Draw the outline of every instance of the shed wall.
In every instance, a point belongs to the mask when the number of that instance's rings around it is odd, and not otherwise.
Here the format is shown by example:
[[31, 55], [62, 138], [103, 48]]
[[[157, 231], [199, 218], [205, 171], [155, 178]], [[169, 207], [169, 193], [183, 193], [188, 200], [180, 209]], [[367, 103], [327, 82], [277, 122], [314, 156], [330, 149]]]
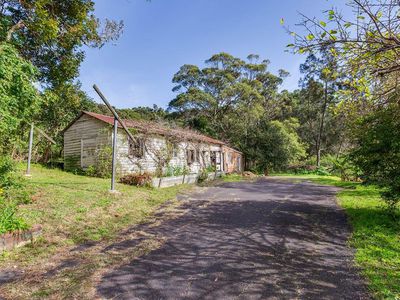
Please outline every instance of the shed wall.
[[111, 128], [102, 122], [87, 115], [82, 115], [79, 119], [72, 124], [64, 133], [64, 168], [67, 170], [71, 170], [79, 168], [86, 168], [95, 163], [96, 151], [106, 145], [111, 146]]

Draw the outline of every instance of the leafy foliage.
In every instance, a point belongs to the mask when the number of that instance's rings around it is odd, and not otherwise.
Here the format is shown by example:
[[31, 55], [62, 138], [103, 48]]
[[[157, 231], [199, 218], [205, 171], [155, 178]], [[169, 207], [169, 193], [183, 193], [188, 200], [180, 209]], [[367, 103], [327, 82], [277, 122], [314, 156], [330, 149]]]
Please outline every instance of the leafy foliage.
[[355, 135], [357, 146], [352, 153], [353, 160], [363, 173], [367, 181], [374, 183], [387, 189], [382, 194], [392, 212], [400, 201], [400, 122], [398, 116], [399, 108], [399, 104], [393, 104], [385, 109], [372, 113], [367, 117], [360, 120]]
[[188, 175], [190, 171], [188, 167], [187, 166], [181, 167], [183, 166], [167, 166], [164, 172], [163, 177], [168, 177], [177, 176]]
[[108, 146], [105, 146], [101, 147], [96, 151], [95, 164], [89, 167], [85, 172], [86, 175], [94, 177], [105, 178], [109, 178], [111, 177], [112, 169], [112, 147]]
[[23, 57], [32, 62], [39, 70], [39, 78], [41, 82], [56, 87], [72, 80], [77, 77], [80, 63], [84, 60], [84, 53], [81, 48], [84, 45], [95, 47], [101, 47], [107, 42], [116, 40], [122, 31], [123, 23], [109, 20], [105, 20], [104, 25], [94, 15], [94, 2], [90, 0], [73, 0], [65, 1], [61, 0], [21, 1], [5, 0], [0, 2], [0, 15], [1, 19], [0, 36], [0, 41], [8, 41], [16, 47]]
[[130, 185], [144, 187], [150, 187], [152, 184], [152, 176], [148, 173], [145, 173], [141, 174], [129, 174], [121, 177], [119, 182], [125, 184]]
[[304, 146], [299, 139], [296, 130], [299, 125], [296, 119], [290, 119], [283, 122], [278, 121], [264, 122], [259, 125], [259, 130], [252, 135], [250, 139], [249, 151], [253, 152], [252, 154], [255, 159], [255, 167], [260, 171], [269, 170], [283, 170], [290, 165], [305, 157], [305, 151]]
[[[80, 84], [76, 79], [79, 74], [79, 67], [84, 58], [83, 46], [87, 46], [101, 48], [105, 43], [116, 40], [121, 34], [124, 23], [108, 20], [101, 22], [94, 14], [94, 2], [90, 0], [77, 0], [63, 1], [59, 0], [23, 1], [4, 0], [0, 2], [0, 113], [3, 118], [0, 124], [0, 151], [10, 153], [15, 157], [24, 156], [26, 147], [27, 123], [35, 121], [44, 131], [58, 142], [57, 146], [51, 146], [45, 142], [35, 145], [39, 157], [34, 158], [45, 162], [51, 159], [53, 153], [57, 155], [61, 152], [62, 138], [57, 135], [77, 114], [81, 110], [96, 110], [96, 104], [81, 91]], [[32, 85], [40, 86], [41, 95]]]
[[4, 43], [0, 43], [0, 153], [8, 153], [17, 148], [21, 138], [21, 128], [27, 128], [35, 115], [38, 111], [42, 100], [37, 90], [34, 85], [37, 73], [36, 69], [28, 62], [20, 57], [14, 47]]
[[16, 205], [23, 203], [29, 203], [29, 195], [25, 188], [25, 183], [20, 176], [17, 175], [14, 162], [9, 158], [0, 156], [0, 234], [22, 229], [27, 229], [28, 227], [24, 220], [21, 217], [17, 216], [18, 206]]
[[16, 216], [17, 211], [17, 207], [15, 203], [7, 201], [0, 195], [0, 234], [2, 234], [18, 230], [24, 230], [29, 228], [25, 221], [20, 217]]
[[[290, 120], [284, 124], [279, 122], [283, 121], [291, 116], [291, 97], [286, 93], [279, 94], [278, 90], [279, 86], [287, 75], [286, 71], [280, 71], [278, 76], [268, 72], [268, 60], [261, 60], [258, 55], [249, 55], [246, 62], [227, 53], [217, 53], [206, 61], [206, 67], [202, 69], [193, 65], [183, 65], [175, 75], [172, 82], [176, 83], [174, 91], [180, 93], [170, 102], [169, 107], [178, 120], [205, 133], [228, 141], [244, 152], [247, 160], [247, 167], [253, 166], [262, 167], [282, 167], [294, 159], [300, 158], [304, 152], [298, 140], [296, 131], [289, 126]], [[289, 145], [278, 148], [284, 152], [277, 151], [270, 145], [266, 146], [266, 141], [271, 142], [271, 140], [279, 141], [281, 146], [287, 141]]]
[[400, 112], [399, 101], [399, 81], [400, 64], [397, 58], [400, 50], [399, 32], [399, 6], [397, 1], [385, 0], [376, 2], [371, 0], [353, 0], [347, 4], [353, 14], [351, 18], [346, 17], [337, 9], [328, 10], [324, 21], [304, 16], [301, 26], [309, 33], [305, 36], [291, 32], [295, 39], [294, 44], [290, 45], [297, 52], [323, 53], [328, 50], [335, 59], [339, 70], [346, 75], [344, 82], [347, 88], [337, 93], [341, 100], [340, 107], [346, 118], [345, 122], [353, 138], [354, 148], [352, 152], [353, 160], [367, 182], [373, 182], [385, 188], [383, 195], [391, 212], [395, 210], [400, 199], [400, 179], [398, 124], [396, 120]]
[[[397, 95], [400, 66], [397, 58], [400, 50], [399, 31], [399, 7], [397, 1], [387, 0], [378, 1], [368, 0], [353, 0], [346, 3], [353, 16], [348, 19], [340, 10], [335, 8], [327, 11], [323, 21], [316, 18], [304, 16], [301, 25], [309, 34], [303, 35], [290, 31], [294, 37], [295, 42], [289, 46], [294, 48], [299, 53], [322, 51], [328, 47], [333, 56], [337, 59], [340, 66], [348, 76], [348, 85], [352, 88], [347, 91], [354, 99], [367, 97], [373, 95], [378, 96], [375, 100], [379, 102], [384, 98], [391, 97], [393, 93]], [[372, 87], [371, 82], [379, 83]]]
[[338, 100], [336, 95], [338, 90], [344, 88], [341, 83], [342, 77], [339, 72], [335, 58], [326, 49], [319, 55], [312, 54], [307, 57], [305, 63], [300, 65], [300, 70], [304, 77], [301, 79], [301, 90], [298, 94], [298, 105], [295, 105], [296, 115], [301, 124], [299, 131], [301, 138], [309, 146], [308, 153], [315, 155], [316, 159], [316, 165], [320, 167], [321, 159], [321, 153], [326, 154], [336, 152], [335, 146], [339, 144], [344, 140], [343, 133], [343, 123], [340, 117], [341, 115], [336, 113], [336, 109], [338, 105]]

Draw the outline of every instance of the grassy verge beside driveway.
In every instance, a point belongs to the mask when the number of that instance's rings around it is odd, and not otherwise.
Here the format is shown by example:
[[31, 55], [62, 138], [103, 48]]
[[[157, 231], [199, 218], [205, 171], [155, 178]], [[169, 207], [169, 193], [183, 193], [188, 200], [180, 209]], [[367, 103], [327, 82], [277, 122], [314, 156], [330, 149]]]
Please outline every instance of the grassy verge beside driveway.
[[[0, 272], [16, 272], [20, 274], [27, 274], [26, 278], [0, 287], [0, 299], [3, 293], [10, 299], [20, 298], [25, 299], [54, 297], [58, 299], [74, 297], [72, 293], [83, 292], [85, 282], [102, 267], [117, 262], [122, 258], [116, 258], [109, 254], [100, 254], [95, 249], [86, 251], [97, 244], [110, 244], [121, 238], [121, 232], [133, 225], [149, 220], [156, 209], [169, 200], [169, 206], [173, 207], [178, 205], [174, 199], [178, 193], [189, 189], [189, 186], [180, 186], [162, 189], [139, 188], [117, 184], [117, 188], [121, 195], [115, 196], [108, 193], [110, 180], [80, 176], [56, 170], [47, 169], [40, 166], [32, 166], [32, 178], [29, 179], [28, 186], [33, 192], [32, 203], [20, 206], [19, 213], [29, 225], [41, 224], [43, 228], [43, 236], [31, 245], [0, 254]], [[55, 276], [43, 277], [47, 270], [72, 261], [72, 266]], [[126, 257], [145, 252], [160, 242], [156, 239], [148, 245], [141, 245], [138, 250], [133, 249]], [[37, 276], [38, 283], [34, 281]], [[74, 265], [77, 260], [79, 264]]]
[[339, 178], [331, 176], [302, 175], [300, 176], [289, 176], [296, 178], [303, 178], [316, 183], [336, 186], [345, 188], [338, 193], [338, 203], [346, 210], [353, 229], [353, 233], [349, 243], [356, 249], [355, 259], [357, 266], [361, 269], [363, 274], [368, 281], [369, 287], [376, 299], [400, 299], [400, 213], [396, 220], [389, 216], [386, 211], [385, 205], [381, 199], [379, 193], [379, 189], [373, 186], [366, 186], [356, 183], [342, 182]]

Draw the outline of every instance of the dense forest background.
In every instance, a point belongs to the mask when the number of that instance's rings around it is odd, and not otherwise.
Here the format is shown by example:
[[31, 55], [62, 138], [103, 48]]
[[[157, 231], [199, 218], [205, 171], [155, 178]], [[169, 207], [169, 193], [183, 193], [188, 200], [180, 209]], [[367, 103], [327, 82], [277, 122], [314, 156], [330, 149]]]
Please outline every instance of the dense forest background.
[[[298, 89], [292, 92], [281, 90], [282, 83], [289, 74], [284, 69], [273, 75], [268, 68], [269, 60], [252, 53], [246, 58], [238, 58], [226, 53], [218, 53], [207, 59], [204, 68], [188, 64], [180, 67], [172, 78], [176, 95], [165, 109], [154, 106], [118, 110], [123, 118], [141, 119], [162, 122], [171, 126], [186, 126], [228, 142], [246, 154], [246, 169], [261, 173], [278, 172], [301, 172], [336, 173], [344, 180], [360, 180], [381, 185], [384, 189], [383, 195], [393, 210], [400, 197], [400, 134], [398, 85], [400, 66], [398, 57], [400, 53], [399, 8], [395, 1], [355, 1], [348, 1], [355, 15], [347, 21], [337, 10], [327, 11], [325, 20], [303, 17], [300, 34], [286, 27], [294, 42], [288, 46], [289, 51], [304, 54], [304, 62], [300, 67], [302, 77]], [[84, 58], [83, 46], [102, 48], [104, 44], [118, 39], [123, 29], [122, 21], [107, 20], [100, 22], [94, 15], [94, 2], [86, 0], [46, 1], [0, 1], [0, 145], [1, 161], [26, 159], [29, 127], [32, 122], [56, 140], [58, 145], [49, 145], [45, 139], [35, 141], [35, 160], [45, 163], [62, 161], [62, 129], [83, 110], [106, 113], [106, 109], [89, 98], [81, 89], [79, 82], [79, 67]]]

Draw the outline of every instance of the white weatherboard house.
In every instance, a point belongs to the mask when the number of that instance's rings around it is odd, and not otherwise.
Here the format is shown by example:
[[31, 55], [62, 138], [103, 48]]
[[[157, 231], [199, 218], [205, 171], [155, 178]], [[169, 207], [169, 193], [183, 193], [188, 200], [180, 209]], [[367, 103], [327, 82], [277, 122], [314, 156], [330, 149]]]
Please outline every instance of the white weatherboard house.
[[[147, 172], [153, 174], [165, 173], [167, 168], [183, 168], [190, 174], [199, 174], [202, 169], [212, 166], [222, 173], [243, 172], [243, 158], [242, 153], [230, 147], [224, 142], [214, 139], [191, 130], [180, 128], [169, 128], [153, 122], [144, 121], [124, 120], [125, 124], [137, 140], [132, 141], [124, 131], [122, 127], [118, 129], [117, 156], [117, 171], [119, 175]], [[82, 112], [64, 131], [64, 166], [66, 170], [85, 169], [98, 163], [99, 154], [107, 148], [111, 148], [112, 144], [114, 117], [88, 112]]]

